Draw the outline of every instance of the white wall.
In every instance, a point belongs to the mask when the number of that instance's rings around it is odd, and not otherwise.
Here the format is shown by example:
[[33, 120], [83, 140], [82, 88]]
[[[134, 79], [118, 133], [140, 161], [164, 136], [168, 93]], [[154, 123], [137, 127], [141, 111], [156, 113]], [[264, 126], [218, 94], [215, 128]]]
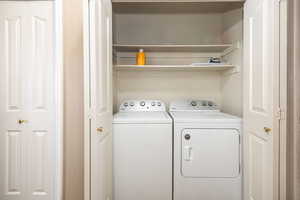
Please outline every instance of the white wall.
[[130, 99], [158, 99], [162, 100], [167, 103], [173, 100], [180, 99], [190, 98], [201, 99], [206, 99], [216, 101], [217, 103], [221, 103], [221, 78], [219, 72], [206, 71], [194, 72], [172, 71], [171, 72], [165, 71], [127, 71], [123, 71], [118, 73], [117, 90], [118, 95], [117, 99], [117, 103], [120, 104], [123, 100]]
[[221, 91], [222, 103], [222, 110], [225, 112], [240, 116], [242, 116], [243, 104], [243, 87], [242, 83], [243, 83], [242, 79], [243, 69], [242, 53], [243, 51], [242, 47], [243, 41], [243, 20], [242, 15], [243, 17], [242, 9], [236, 9], [224, 13], [223, 18], [223, 33], [222, 38], [223, 42], [228, 43], [235, 43], [240, 42], [241, 47], [225, 57], [230, 63], [235, 64], [238, 68], [238, 73], [231, 74], [222, 76], [222, 87]]
[[[198, 6], [194, 6], [180, 5], [180, 9], [175, 5], [160, 5], [148, 6], [131, 5], [127, 6], [115, 6], [114, 11], [114, 42], [121, 44], [198, 44], [221, 43], [222, 19], [222, 12], [216, 12], [221, 9], [214, 10], [215, 13], [208, 13], [205, 9]], [[207, 9], [211, 9], [209, 6]]]

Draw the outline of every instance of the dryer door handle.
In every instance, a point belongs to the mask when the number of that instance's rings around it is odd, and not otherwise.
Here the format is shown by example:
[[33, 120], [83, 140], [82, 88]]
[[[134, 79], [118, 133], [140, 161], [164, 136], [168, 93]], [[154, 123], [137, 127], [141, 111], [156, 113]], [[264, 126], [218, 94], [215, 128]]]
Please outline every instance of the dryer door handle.
[[190, 146], [184, 146], [184, 160], [187, 161], [191, 161], [192, 159], [192, 147]]

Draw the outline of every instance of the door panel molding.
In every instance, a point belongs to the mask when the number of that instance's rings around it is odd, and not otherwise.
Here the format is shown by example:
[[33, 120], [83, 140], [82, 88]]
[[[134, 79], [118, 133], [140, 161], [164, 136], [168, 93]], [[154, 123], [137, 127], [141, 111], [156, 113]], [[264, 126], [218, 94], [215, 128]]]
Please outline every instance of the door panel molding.
[[17, 196], [21, 194], [22, 187], [21, 185], [22, 179], [21, 179], [23, 171], [22, 170], [22, 136], [21, 137], [22, 132], [21, 131], [13, 130], [9, 130], [8, 132], [7, 130], [6, 143], [6, 166], [5, 181], [7, 186], [6, 191], [8, 195]]
[[48, 76], [45, 76], [45, 66], [47, 66], [47, 55], [47, 50], [49, 47], [47, 46], [46, 37], [46, 33], [50, 30], [46, 30], [47, 24], [47, 20], [43, 18], [35, 16], [32, 20], [33, 32], [33, 42], [32, 40], [33, 45], [34, 57], [37, 59], [34, 59], [33, 70], [33, 76], [34, 78], [32, 79], [34, 87], [33, 96], [33, 109], [36, 110], [45, 110], [46, 108], [46, 101], [47, 97], [46, 90], [43, 88], [47, 88], [47, 82]]
[[21, 46], [21, 17], [14, 17], [12, 18], [10, 17], [5, 19], [5, 46], [6, 51], [5, 57], [6, 63], [6, 67], [8, 79], [7, 89], [8, 97], [8, 109], [12, 111], [18, 110], [21, 108], [22, 96], [20, 93], [21, 91], [20, 70], [20, 62], [21, 64], [20, 52], [19, 50]]

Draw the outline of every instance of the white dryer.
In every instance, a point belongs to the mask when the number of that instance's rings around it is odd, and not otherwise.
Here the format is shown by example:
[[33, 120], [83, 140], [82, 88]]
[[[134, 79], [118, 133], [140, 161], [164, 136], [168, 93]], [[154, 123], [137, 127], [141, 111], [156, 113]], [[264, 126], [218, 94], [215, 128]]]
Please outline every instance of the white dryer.
[[114, 200], [172, 200], [172, 119], [166, 111], [166, 107], [163, 102], [155, 100], [149, 100], [133, 101], [135, 100], [122, 103], [119, 109], [119, 112], [114, 115], [113, 124], [113, 174]]
[[242, 200], [242, 191], [241, 156], [241, 119], [237, 117], [220, 112], [215, 104], [211, 101], [191, 100], [175, 101], [170, 104], [170, 113], [174, 122], [174, 181], [173, 185], [174, 189], [174, 200]]

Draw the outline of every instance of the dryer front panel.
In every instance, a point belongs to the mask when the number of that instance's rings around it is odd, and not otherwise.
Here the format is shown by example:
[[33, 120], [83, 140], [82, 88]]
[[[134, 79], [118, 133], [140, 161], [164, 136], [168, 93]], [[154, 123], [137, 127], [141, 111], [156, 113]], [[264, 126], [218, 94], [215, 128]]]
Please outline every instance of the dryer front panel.
[[184, 129], [181, 134], [181, 172], [182, 176], [186, 177], [221, 178], [233, 178], [239, 176], [240, 170], [240, 136], [238, 130], [232, 129]]

